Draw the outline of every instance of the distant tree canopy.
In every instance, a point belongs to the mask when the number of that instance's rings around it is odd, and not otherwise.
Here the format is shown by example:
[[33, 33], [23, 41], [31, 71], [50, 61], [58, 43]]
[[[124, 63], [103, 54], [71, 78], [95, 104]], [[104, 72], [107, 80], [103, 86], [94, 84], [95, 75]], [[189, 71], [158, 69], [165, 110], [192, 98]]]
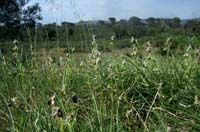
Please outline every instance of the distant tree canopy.
[[141, 19], [137, 17], [133, 16], [135, 17], [131, 17], [129, 20], [130, 23], [134, 25], [141, 25]]
[[30, 6], [26, 7], [24, 6], [28, 4], [29, 0], [1, 0], [0, 3], [0, 32], [1, 38], [8, 39], [20, 38], [22, 36], [20, 36], [22, 32], [21, 31], [22, 28], [28, 28], [26, 27], [33, 28], [36, 26], [37, 21], [41, 20], [42, 18], [40, 14], [41, 10], [39, 4], [37, 4]]
[[116, 18], [112, 17], [110, 17], [109, 20], [112, 25], [114, 25], [116, 22]]
[[110, 17], [107, 21], [103, 20], [93, 21], [81, 21], [77, 23], [68, 22], [64, 21], [60, 24], [55, 23], [43, 24], [38, 21], [42, 20], [41, 13], [41, 7], [37, 4], [27, 6], [30, 0], [0, 0], [0, 41], [6, 41], [16, 39], [23, 41], [28, 41], [35, 39], [38, 41], [46, 40], [55, 41], [59, 40], [60, 41], [70, 40], [75, 41], [79, 41], [83, 39], [90, 40], [92, 35], [92, 34], [96, 34], [100, 39], [105, 39], [114, 34], [116, 37], [116, 39], [130, 38], [130, 36], [138, 37], [148, 36], [152, 36], [163, 33], [177, 35], [181, 34], [192, 35], [200, 35], [200, 23], [199, 19], [186, 20], [182, 20], [178, 17], [170, 18], [158, 18], [150, 17], [146, 19], [138, 18], [140, 17], [133, 16], [128, 19], [122, 19], [118, 21], [115, 17]]

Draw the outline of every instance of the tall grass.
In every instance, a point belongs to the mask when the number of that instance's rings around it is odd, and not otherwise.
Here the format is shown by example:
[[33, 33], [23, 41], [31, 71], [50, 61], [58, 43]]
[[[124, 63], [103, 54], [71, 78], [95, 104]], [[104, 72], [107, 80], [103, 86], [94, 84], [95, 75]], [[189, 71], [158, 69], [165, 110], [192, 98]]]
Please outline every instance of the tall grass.
[[[97, 43], [95, 41], [92, 50], [90, 54], [86, 54], [85, 57], [77, 59], [78, 54], [68, 54], [64, 57], [54, 57], [49, 56], [43, 57], [38, 57], [34, 51], [27, 57], [22, 56], [20, 49], [15, 48], [11, 57], [5, 57], [1, 56], [0, 71], [1, 69], [0, 78], [0, 131], [83, 131], [150, 131], [200, 131], [200, 125], [199, 101], [200, 93], [200, 71], [199, 60], [200, 54], [198, 49], [187, 48], [181, 56], [170, 52], [169, 44], [166, 44], [167, 54], [163, 56], [154, 53], [150, 43], [143, 51], [136, 46], [133, 49], [133, 53], [129, 55], [107, 56], [99, 52]], [[144, 54], [139, 54], [140, 50]]]

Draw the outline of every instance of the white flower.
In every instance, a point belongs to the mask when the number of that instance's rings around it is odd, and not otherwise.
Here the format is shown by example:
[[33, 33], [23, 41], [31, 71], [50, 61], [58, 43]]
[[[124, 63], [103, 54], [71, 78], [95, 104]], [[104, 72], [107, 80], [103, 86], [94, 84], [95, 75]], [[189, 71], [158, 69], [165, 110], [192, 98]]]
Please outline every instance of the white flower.
[[130, 44], [131, 43], [135, 42], [133, 41], [135, 40], [133, 36], [131, 36]]
[[122, 63], [124, 66], [126, 64], [126, 60], [123, 60]]
[[19, 102], [18, 97], [15, 97], [11, 98], [12, 105], [13, 103], [15, 107], [18, 107], [19, 106]]
[[65, 124], [66, 124], [70, 123], [73, 119], [74, 117], [74, 113], [70, 113], [66, 116], [65, 120]]
[[50, 98], [48, 102], [48, 105], [53, 106], [55, 105], [55, 100], [56, 94], [54, 93], [55, 94], [51, 97]]
[[115, 38], [114, 34], [112, 37], [111, 35], [111, 37], [112, 42]]
[[189, 45], [186, 50], [188, 52], [193, 48], [191, 47], [193, 46]]
[[151, 44], [149, 40], [147, 43], [147, 46], [151, 46]]
[[149, 52], [152, 50], [152, 47], [148, 47], [150, 46], [146, 47], [146, 51]]
[[81, 67], [85, 64], [84, 63], [82, 60], [80, 63], [80, 67]]
[[93, 41], [94, 40], [96, 39], [96, 35], [93, 34], [92, 37]]
[[194, 103], [195, 105], [199, 104], [199, 100], [197, 95], [195, 95]]
[[182, 56], [187, 57], [189, 57], [189, 55], [190, 54], [186, 53]]
[[63, 58], [61, 57], [59, 57], [59, 60], [60, 64], [63, 64]]
[[19, 41], [15, 39], [13, 42], [14, 45], [15, 43], [15, 46], [18, 42]]
[[69, 53], [68, 54], [67, 52], [66, 57], [69, 57]]
[[14, 51], [18, 50], [18, 48], [16, 44], [15, 45], [13, 48]]
[[3, 58], [3, 64], [6, 65], [6, 61], [4, 55]]
[[75, 51], [75, 48], [73, 48], [71, 49], [72, 53]]
[[96, 43], [96, 35], [92, 35], [92, 45], [95, 45]]
[[96, 59], [96, 64], [100, 63], [101, 60], [98, 56]]
[[57, 117], [55, 116], [59, 117], [62, 117], [63, 115], [63, 113], [59, 107], [53, 107], [52, 110], [52, 116]]
[[134, 113], [133, 109], [131, 109], [126, 112], [126, 117], [128, 118]]
[[197, 48], [195, 51], [196, 54], [199, 54], [200, 52], [199, 48], [198, 50]]
[[137, 39], [135, 41], [136, 46], [137, 44], [138, 46], [138, 42], [139, 43]]
[[19, 98], [18, 97], [15, 97], [11, 98], [12, 103], [13, 102], [17, 102], [15, 101]]

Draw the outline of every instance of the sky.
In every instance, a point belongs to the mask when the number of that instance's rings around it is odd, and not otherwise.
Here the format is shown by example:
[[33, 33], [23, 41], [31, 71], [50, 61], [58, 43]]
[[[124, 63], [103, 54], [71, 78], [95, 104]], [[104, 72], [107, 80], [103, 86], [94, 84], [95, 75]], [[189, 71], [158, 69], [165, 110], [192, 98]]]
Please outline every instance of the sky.
[[118, 20], [123, 19], [127, 19], [133, 16], [137, 16], [141, 18], [155, 17], [164, 18], [179, 17], [183, 19], [196, 18], [200, 17], [200, 10], [199, 6], [200, 4], [200, 0], [30, 0], [29, 6], [34, 3], [39, 3], [42, 9], [42, 13], [43, 18], [42, 23], [50, 23], [55, 22], [59, 23], [63, 21], [73, 22], [77, 22], [81, 20], [106, 20], [110, 17], [114, 17]]

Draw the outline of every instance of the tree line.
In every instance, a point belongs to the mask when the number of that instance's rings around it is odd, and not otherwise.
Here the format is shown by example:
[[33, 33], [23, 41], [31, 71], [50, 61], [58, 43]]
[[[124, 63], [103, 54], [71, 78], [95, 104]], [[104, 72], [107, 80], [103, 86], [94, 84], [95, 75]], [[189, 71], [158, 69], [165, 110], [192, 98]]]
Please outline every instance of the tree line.
[[173, 35], [180, 34], [192, 36], [196, 35], [196, 36], [200, 35], [200, 23], [199, 19], [182, 20], [178, 17], [170, 18], [157, 18], [151, 17], [146, 19], [142, 19], [138, 17], [134, 16], [128, 19], [129, 20], [123, 19], [117, 21], [115, 17], [111, 17], [106, 21], [101, 20], [97, 21], [82, 21], [78, 23], [64, 22], [60, 24], [52, 23], [43, 25], [39, 20], [42, 20], [41, 11], [42, 10], [38, 3], [34, 4], [35, 5], [26, 6], [29, 2], [29, 0], [0, 0], [0, 41], [8, 41], [16, 39], [23, 41], [28, 41], [31, 39], [37, 39], [37, 41], [41, 41], [45, 40], [54, 41], [70, 40], [77, 41], [90, 39], [92, 34], [94, 34], [100, 39], [104, 39], [108, 38], [113, 35], [115, 35], [116, 39], [120, 39], [127, 38], [133, 36], [139, 38], [145, 36], [153, 36], [159, 34], [165, 33]]

